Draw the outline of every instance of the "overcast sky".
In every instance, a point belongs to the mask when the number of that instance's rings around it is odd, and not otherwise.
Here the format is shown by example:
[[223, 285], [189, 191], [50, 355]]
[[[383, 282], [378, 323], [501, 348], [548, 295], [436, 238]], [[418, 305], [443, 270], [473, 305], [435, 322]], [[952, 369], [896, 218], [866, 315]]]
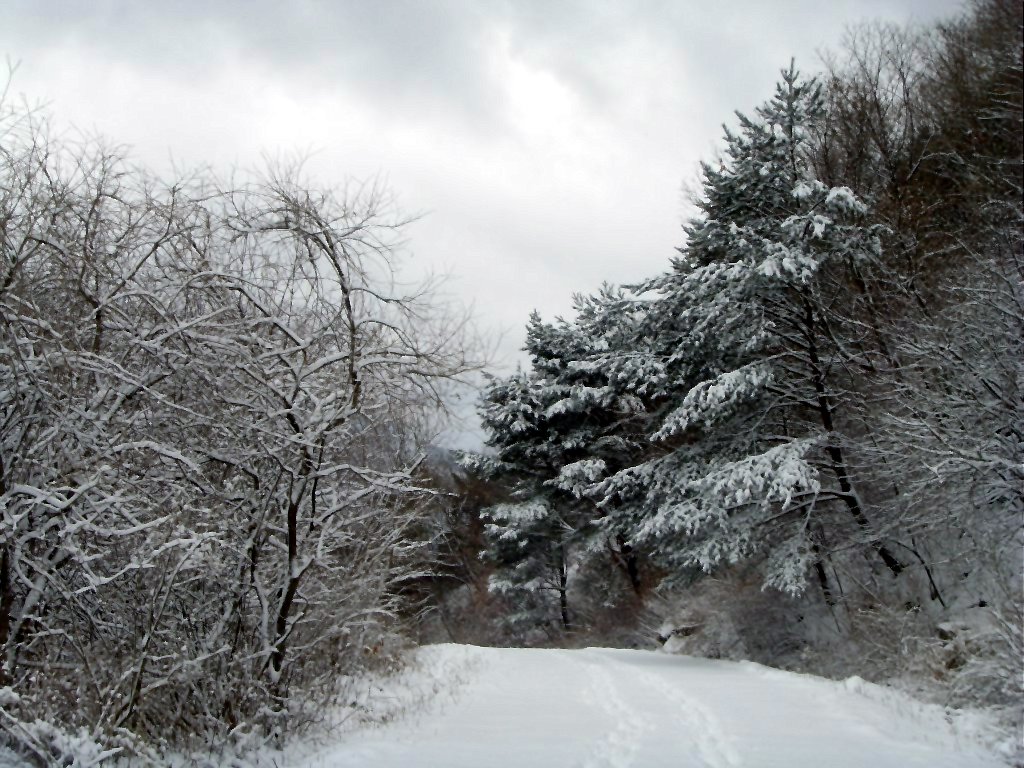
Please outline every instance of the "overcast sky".
[[960, 0], [460, 0], [195, 0], [151, 1], [5, 0], [0, 15], [0, 52], [19, 64], [13, 90], [50, 106], [59, 123], [101, 133], [130, 147], [133, 158], [159, 170], [177, 164], [253, 165], [264, 152], [313, 150], [313, 172], [324, 181], [384, 176], [405, 212], [426, 214], [406, 232], [416, 269], [450, 273], [447, 291], [474, 309], [483, 329], [507, 332], [499, 352], [505, 363], [516, 361], [528, 313], [535, 308], [547, 317], [568, 313], [573, 292], [592, 292], [601, 282], [632, 282], [663, 269], [681, 240], [680, 225], [687, 212], [683, 184], [696, 178], [698, 160], [711, 156], [734, 110], [749, 111], [770, 95], [779, 70], [794, 56], [800, 70], [817, 70], [820, 51], [838, 46], [847, 26], [870, 19], [926, 22], [957, 11]]

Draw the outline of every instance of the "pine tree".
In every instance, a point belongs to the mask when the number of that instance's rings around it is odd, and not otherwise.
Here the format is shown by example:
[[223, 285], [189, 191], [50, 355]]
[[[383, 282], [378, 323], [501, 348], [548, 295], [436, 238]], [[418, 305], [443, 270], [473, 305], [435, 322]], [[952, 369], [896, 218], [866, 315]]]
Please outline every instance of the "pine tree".
[[469, 465], [489, 476], [498, 477], [513, 488], [513, 502], [485, 510], [491, 558], [498, 568], [491, 588], [510, 597], [520, 595], [520, 609], [514, 613], [521, 622], [543, 624], [549, 620], [552, 603], [543, 601], [543, 593], [558, 595], [558, 612], [563, 628], [570, 628], [567, 575], [570, 565], [610, 554], [636, 591], [640, 586], [638, 553], [626, 543], [624, 532], [603, 526], [602, 514], [583, 491], [607, 471], [621, 468], [647, 438], [634, 421], [645, 410], [640, 398], [653, 390], [648, 372], [628, 354], [627, 342], [634, 339], [622, 295], [608, 287], [596, 296], [576, 298], [576, 321], [546, 323], [535, 313], [529, 320], [526, 349], [531, 354], [531, 371], [491, 381], [482, 398], [481, 415], [495, 457], [469, 457]]
[[726, 149], [720, 168], [705, 165], [701, 216], [687, 227], [688, 242], [668, 273], [635, 288], [638, 298], [651, 294], [645, 331], [662, 351], [673, 391], [659, 406], [648, 459], [603, 479], [590, 490], [633, 527], [635, 540], [657, 548], [666, 563], [680, 571], [692, 565], [708, 570], [758, 554], [768, 557], [765, 583], [793, 593], [802, 591], [812, 567], [829, 597], [822, 556], [836, 536], [867, 542], [894, 574], [903, 567], [873, 529], [856, 486], [838, 408], [843, 368], [855, 354], [835, 339], [833, 307], [847, 265], [880, 257], [879, 230], [864, 223], [866, 208], [847, 188], [829, 188], [813, 176], [807, 156], [809, 137], [824, 112], [820, 86], [813, 80], [802, 80], [792, 66], [784, 75], [774, 97], [751, 118], [740, 115], [740, 131], [726, 134]]

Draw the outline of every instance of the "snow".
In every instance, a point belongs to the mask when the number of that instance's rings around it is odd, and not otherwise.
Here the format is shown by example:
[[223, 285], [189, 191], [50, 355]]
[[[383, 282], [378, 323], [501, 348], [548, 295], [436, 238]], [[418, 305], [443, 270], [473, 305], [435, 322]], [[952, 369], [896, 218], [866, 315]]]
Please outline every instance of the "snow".
[[976, 730], [958, 729], [942, 710], [856, 678], [840, 682], [775, 670], [748, 662], [715, 661], [646, 651], [598, 649], [572, 650], [503, 649], [441, 644], [420, 649], [415, 662], [419, 675], [433, 673], [437, 682], [426, 706], [382, 726], [360, 728], [339, 737], [335, 744], [293, 753], [282, 765], [292, 768], [615, 768], [671, 766], [675, 768], [792, 768], [828, 766], [832, 768], [984, 768], [1005, 765], [976, 740]]

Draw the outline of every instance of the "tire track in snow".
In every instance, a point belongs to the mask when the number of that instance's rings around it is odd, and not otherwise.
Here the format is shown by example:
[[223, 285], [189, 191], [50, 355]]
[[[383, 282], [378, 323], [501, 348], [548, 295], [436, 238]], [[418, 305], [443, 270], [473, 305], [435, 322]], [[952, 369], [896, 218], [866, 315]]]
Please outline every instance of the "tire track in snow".
[[740, 768], [742, 761], [735, 748], [723, 729], [719, 718], [697, 699], [684, 693], [655, 674], [647, 671], [637, 670], [637, 676], [660, 694], [666, 704], [674, 706], [678, 717], [686, 731], [691, 734], [695, 740], [701, 758], [709, 768]]
[[631, 768], [636, 765], [636, 757], [641, 747], [644, 734], [652, 728], [651, 724], [637, 713], [623, 698], [618, 687], [600, 659], [593, 659], [586, 655], [587, 651], [570, 651], [565, 654], [574, 666], [583, 671], [588, 681], [583, 693], [583, 702], [604, 712], [613, 724], [610, 730], [594, 744], [580, 762], [576, 764], [576, 768]]

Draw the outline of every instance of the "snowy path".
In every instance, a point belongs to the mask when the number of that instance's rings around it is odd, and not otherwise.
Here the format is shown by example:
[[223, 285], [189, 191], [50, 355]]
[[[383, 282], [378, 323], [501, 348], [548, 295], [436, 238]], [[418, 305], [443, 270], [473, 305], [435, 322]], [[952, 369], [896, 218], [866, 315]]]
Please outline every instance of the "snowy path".
[[802, 768], [983, 768], [1002, 765], [977, 745], [958, 741], [939, 709], [916, 703], [890, 691], [853, 679], [842, 683], [769, 669], [755, 664], [712, 661], [640, 651], [491, 649], [449, 645], [421, 649], [420, 660], [427, 669], [462, 669], [456, 690], [439, 695], [426, 711], [384, 726], [348, 734], [343, 742], [294, 762], [289, 768], [675, 768]]

